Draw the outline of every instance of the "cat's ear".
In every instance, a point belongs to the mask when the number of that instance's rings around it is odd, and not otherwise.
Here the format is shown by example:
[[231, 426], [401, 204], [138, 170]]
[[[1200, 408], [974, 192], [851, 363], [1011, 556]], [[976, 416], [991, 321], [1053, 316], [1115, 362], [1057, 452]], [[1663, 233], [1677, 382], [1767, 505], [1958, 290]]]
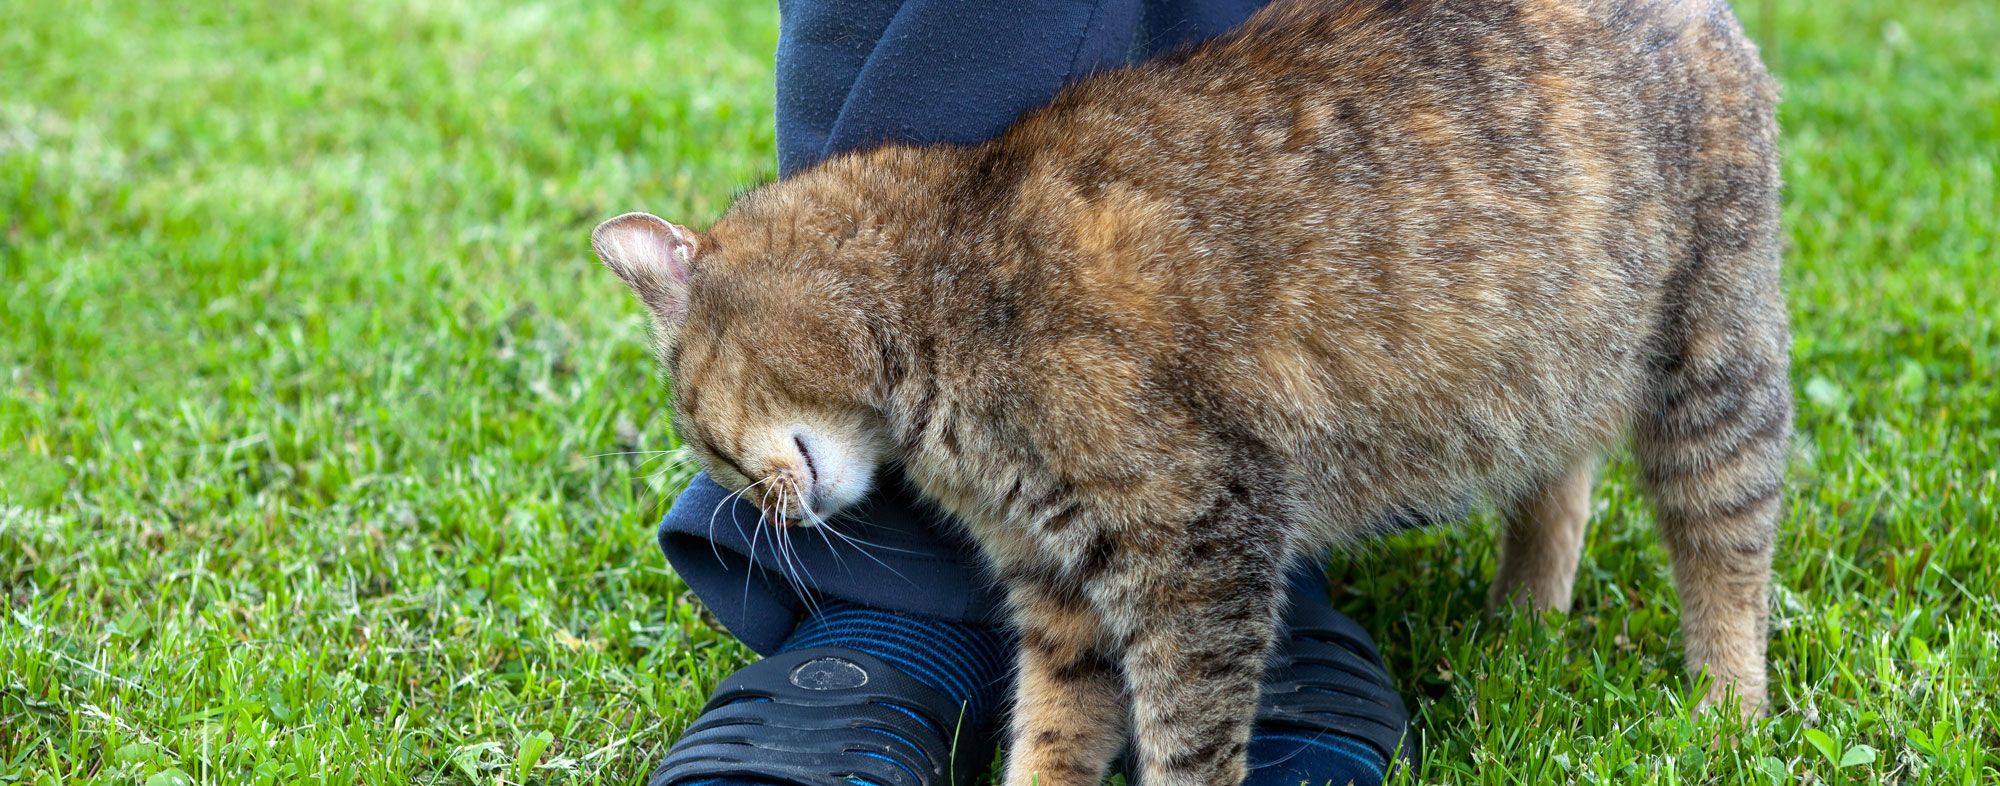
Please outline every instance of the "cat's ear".
[[688, 283], [699, 248], [695, 232], [646, 213], [632, 212], [604, 221], [592, 232], [592, 247], [599, 259], [616, 274], [669, 326], [678, 326], [687, 315]]

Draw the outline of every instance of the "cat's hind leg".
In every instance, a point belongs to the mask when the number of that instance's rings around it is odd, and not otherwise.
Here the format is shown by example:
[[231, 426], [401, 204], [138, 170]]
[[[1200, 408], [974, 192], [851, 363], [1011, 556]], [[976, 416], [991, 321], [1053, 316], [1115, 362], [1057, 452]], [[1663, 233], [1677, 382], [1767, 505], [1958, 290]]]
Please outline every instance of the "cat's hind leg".
[[1792, 429], [1788, 316], [1779, 279], [1778, 172], [1770, 122], [1772, 89], [1766, 80], [1754, 84], [1716, 89], [1733, 106], [1727, 116], [1755, 124], [1717, 136], [1697, 160], [1697, 172], [1711, 184], [1695, 207], [1695, 233], [1685, 266], [1669, 279], [1647, 395], [1635, 420], [1635, 451], [1658, 512], [1658, 525], [1669, 552], [1679, 594], [1688, 668], [1697, 675], [1705, 669], [1711, 682], [1701, 704], [1719, 704], [1733, 687], [1741, 709], [1751, 714], [1763, 709], [1766, 687], [1767, 594]]
[[[1769, 306], [1763, 319], [1739, 317], [1691, 324], [1683, 351], [1663, 368], [1649, 408], [1637, 421], [1635, 449], [1658, 511], [1658, 526], [1668, 550], [1681, 603], [1682, 627], [1689, 670], [1698, 675], [1705, 669], [1711, 682], [1701, 705], [1718, 705], [1733, 688], [1741, 710], [1752, 715], [1764, 707], [1766, 684], [1767, 590], [1782, 500], [1793, 409], [1787, 374], [1787, 342], [1779, 306]], [[1733, 292], [1739, 298], [1755, 297], [1747, 292]]]
[[1499, 566], [1489, 594], [1489, 604], [1496, 608], [1511, 601], [1538, 610], [1568, 611], [1589, 514], [1591, 490], [1598, 462], [1593, 455], [1579, 459], [1562, 474], [1534, 488], [1510, 505], [1501, 535]]
[[1695, 186], [1689, 252], [1667, 278], [1648, 395], [1635, 421], [1635, 450], [1657, 507], [1659, 528], [1670, 554], [1680, 601], [1688, 668], [1712, 680], [1701, 704], [1718, 705], [1733, 688], [1741, 709], [1752, 714], [1764, 708], [1766, 685], [1767, 594], [1792, 430], [1788, 314], [1781, 287], [1780, 170], [1775, 139], [1776, 88], [1756, 60], [1755, 49], [1726, 15], [1707, 18], [1692, 79], [1707, 114], [1689, 164]]

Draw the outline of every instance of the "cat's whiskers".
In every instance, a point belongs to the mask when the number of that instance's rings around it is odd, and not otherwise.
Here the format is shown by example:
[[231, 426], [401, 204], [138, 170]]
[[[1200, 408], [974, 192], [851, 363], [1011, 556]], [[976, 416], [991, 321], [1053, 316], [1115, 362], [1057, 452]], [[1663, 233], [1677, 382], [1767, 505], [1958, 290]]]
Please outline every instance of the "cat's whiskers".
[[[832, 520], [816, 517], [816, 526], [825, 528], [849, 542], [891, 552], [910, 554], [918, 554], [927, 553], [917, 550], [901, 548], [880, 544], [843, 533], [837, 528], [833, 526]], [[862, 525], [866, 523], [856, 517], [845, 515], [835, 516], [835, 520], [851, 520]]]
[[770, 486], [766, 488], [760, 498], [758, 505], [760, 513], [760, 522], [766, 526], [776, 527], [777, 516], [773, 514], [770, 502], [770, 494], [777, 490], [782, 495], [782, 484], [777, 482], [775, 478], [769, 478], [764, 482], [771, 482]]
[[[798, 554], [791, 542], [791, 526], [781, 526], [777, 531], [777, 536], [784, 546], [783, 550], [787, 560], [793, 564], [792, 572], [795, 589], [812, 614], [819, 615], [820, 611], [816, 600], [809, 588], [817, 585], [817, 581]], [[780, 489], [780, 504], [786, 504], [784, 500], [784, 490]], [[791, 494], [798, 496], [795, 484]], [[799, 503], [803, 505], [802, 498]]]
[[[720, 510], [732, 502], [741, 498], [744, 493], [766, 481], [759, 481], [729, 494], [719, 501], [712, 511], [708, 526], [708, 537], [712, 551], [719, 565], [727, 565], [721, 557], [714, 536], [714, 521]], [[740, 522], [737, 525], [739, 534], [741, 534]], [[736, 517], [732, 514], [732, 522]]]
[[[791, 541], [788, 524], [784, 520], [784, 513], [791, 491], [785, 482], [771, 482], [778, 479], [773, 477], [759, 483], [770, 482], [760, 497], [759, 503], [764, 523], [772, 529], [772, 545], [778, 571], [793, 591], [807, 606], [810, 613], [819, 614], [820, 609], [809, 588], [809, 582], [817, 584], [798, 556]], [[772, 505], [772, 493], [777, 494], [776, 507]]]
[[617, 451], [586, 455], [585, 458], [602, 458], [619, 456], [636, 455], [655, 456], [647, 461], [655, 460], [660, 456], [670, 456], [684, 452], [685, 447], [668, 450], [649, 450]]
[[639, 462], [638, 466], [643, 467], [651, 463], [664, 459], [668, 462], [667, 470], [692, 467], [700, 469], [685, 445], [671, 450], [650, 450], [618, 451], [587, 455], [583, 457], [592, 459], [611, 458], [623, 456], [643, 456], [647, 457]]
[[830, 537], [826, 534], [823, 527], [815, 526], [814, 530], [822, 540], [828, 554], [834, 558], [837, 564], [843, 572], [851, 572], [851, 569], [845, 561], [843, 556], [839, 553]]
[[[792, 500], [795, 501], [805, 521], [798, 522], [797, 526], [806, 527], [815, 526], [820, 520], [807, 503], [807, 499], [800, 486], [800, 481], [796, 477], [792, 477], [787, 480]], [[781, 495], [781, 504], [786, 504], [783, 497]], [[784, 529], [790, 530], [789, 526]]]
[[[813, 521], [816, 529], [821, 532], [823, 538], [829, 533], [847, 543], [859, 553], [865, 556], [907, 583], [915, 584], [909, 578], [867, 550], [869, 546], [904, 553], [915, 553], [909, 550], [883, 546], [847, 535], [836, 528], [830, 522], [808, 508], [805, 512]], [[828, 550], [838, 556], [838, 551], [829, 539]]]
[[668, 462], [657, 471], [625, 477], [629, 481], [651, 481], [678, 471], [695, 470], [686, 473], [686, 477], [675, 487], [663, 489], [662, 495], [671, 499], [686, 488], [700, 468], [685, 446], [669, 450], [651, 450], [617, 451], [583, 456], [594, 459], [636, 455], [648, 457], [636, 463], [639, 469], [663, 458]]
[[[759, 512], [759, 519], [757, 524], [753, 526], [750, 538], [750, 548], [751, 562], [753, 567], [759, 563], [757, 545], [765, 528], [763, 518], [765, 508], [763, 504], [758, 504]], [[755, 570], [746, 570], [742, 604], [747, 607], [749, 590]], [[767, 486], [760, 498], [760, 503], [767, 502], [770, 490]], [[770, 480], [767, 478], [749, 486], [746, 489], [762, 485]]]
[[763, 493], [759, 502], [760, 511], [762, 516], [761, 524], [772, 529], [774, 555], [780, 558], [780, 572], [789, 583], [793, 583], [795, 578], [790, 572], [781, 549], [783, 530], [780, 514], [774, 512], [771, 502], [771, 494], [777, 493], [779, 506], [783, 505], [785, 490], [783, 482], [774, 476], [766, 479], [772, 483]]

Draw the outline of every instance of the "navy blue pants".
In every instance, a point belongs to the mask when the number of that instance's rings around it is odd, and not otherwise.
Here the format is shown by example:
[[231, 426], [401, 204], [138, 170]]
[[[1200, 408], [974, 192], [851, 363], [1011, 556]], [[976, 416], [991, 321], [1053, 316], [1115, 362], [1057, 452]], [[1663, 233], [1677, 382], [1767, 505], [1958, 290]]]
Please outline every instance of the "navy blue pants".
[[[781, 177], [840, 152], [895, 142], [977, 143], [995, 135], [1022, 113], [1045, 102], [1072, 79], [1219, 34], [1245, 20], [1264, 0], [781, 0], [776, 73], [777, 137]], [[832, 524], [839, 534], [820, 528], [791, 530], [784, 555], [749, 503], [726, 500], [726, 492], [702, 474], [678, 497], [659, 530], [659, 543], [675, 570], [729, 630], [755, 651], [768, 654], [784, 641], [805, 609], [801, 591], [942, 619], [998, 622], [1000, 596], [968, 540], [888, 474], [873, 497]]]

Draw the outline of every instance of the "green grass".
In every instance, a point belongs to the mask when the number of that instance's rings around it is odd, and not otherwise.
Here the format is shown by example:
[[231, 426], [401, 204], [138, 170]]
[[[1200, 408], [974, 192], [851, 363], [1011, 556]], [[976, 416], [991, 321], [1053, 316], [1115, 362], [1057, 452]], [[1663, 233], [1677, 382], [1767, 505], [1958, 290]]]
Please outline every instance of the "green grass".
[[[651, 545], [651, 525], [681, 478], [637, 452], [673, 446], [634, 304], [589, 258], [583, 241], [593, 221], [637, 206], [702, 223], [739, 187], [772, 172], [770, 64], [776, 12], [766, 4], [332, 0], [303, 3], [127, 3], [24, 0], [0, 13], [0, 783], [637, 783], [719, 678], [751, 656], [706, 619]], [[1607, 473], [1571, 617], [1485, 617], [1479, 607], [1494, 558], [1488, 516], [1454, 532], [1409, 534], [1340, 558], [1338, 605], [1374, 630], [1421, 721], [1424, 783], [2000, 782], [2000, 480], [2000, 296], [1992, 294], [2000, 200], [2000, 8], [1989, 2], [1752, 2], [1740, 10], [1787, 88], [1784, 117], [1799, 440], [1776, 581], [1772, 670], [1779, 715], [1764, 729], [1735, 732], [1711, 717], [1691, 721], [1665, 560], [1623, 460]]]

